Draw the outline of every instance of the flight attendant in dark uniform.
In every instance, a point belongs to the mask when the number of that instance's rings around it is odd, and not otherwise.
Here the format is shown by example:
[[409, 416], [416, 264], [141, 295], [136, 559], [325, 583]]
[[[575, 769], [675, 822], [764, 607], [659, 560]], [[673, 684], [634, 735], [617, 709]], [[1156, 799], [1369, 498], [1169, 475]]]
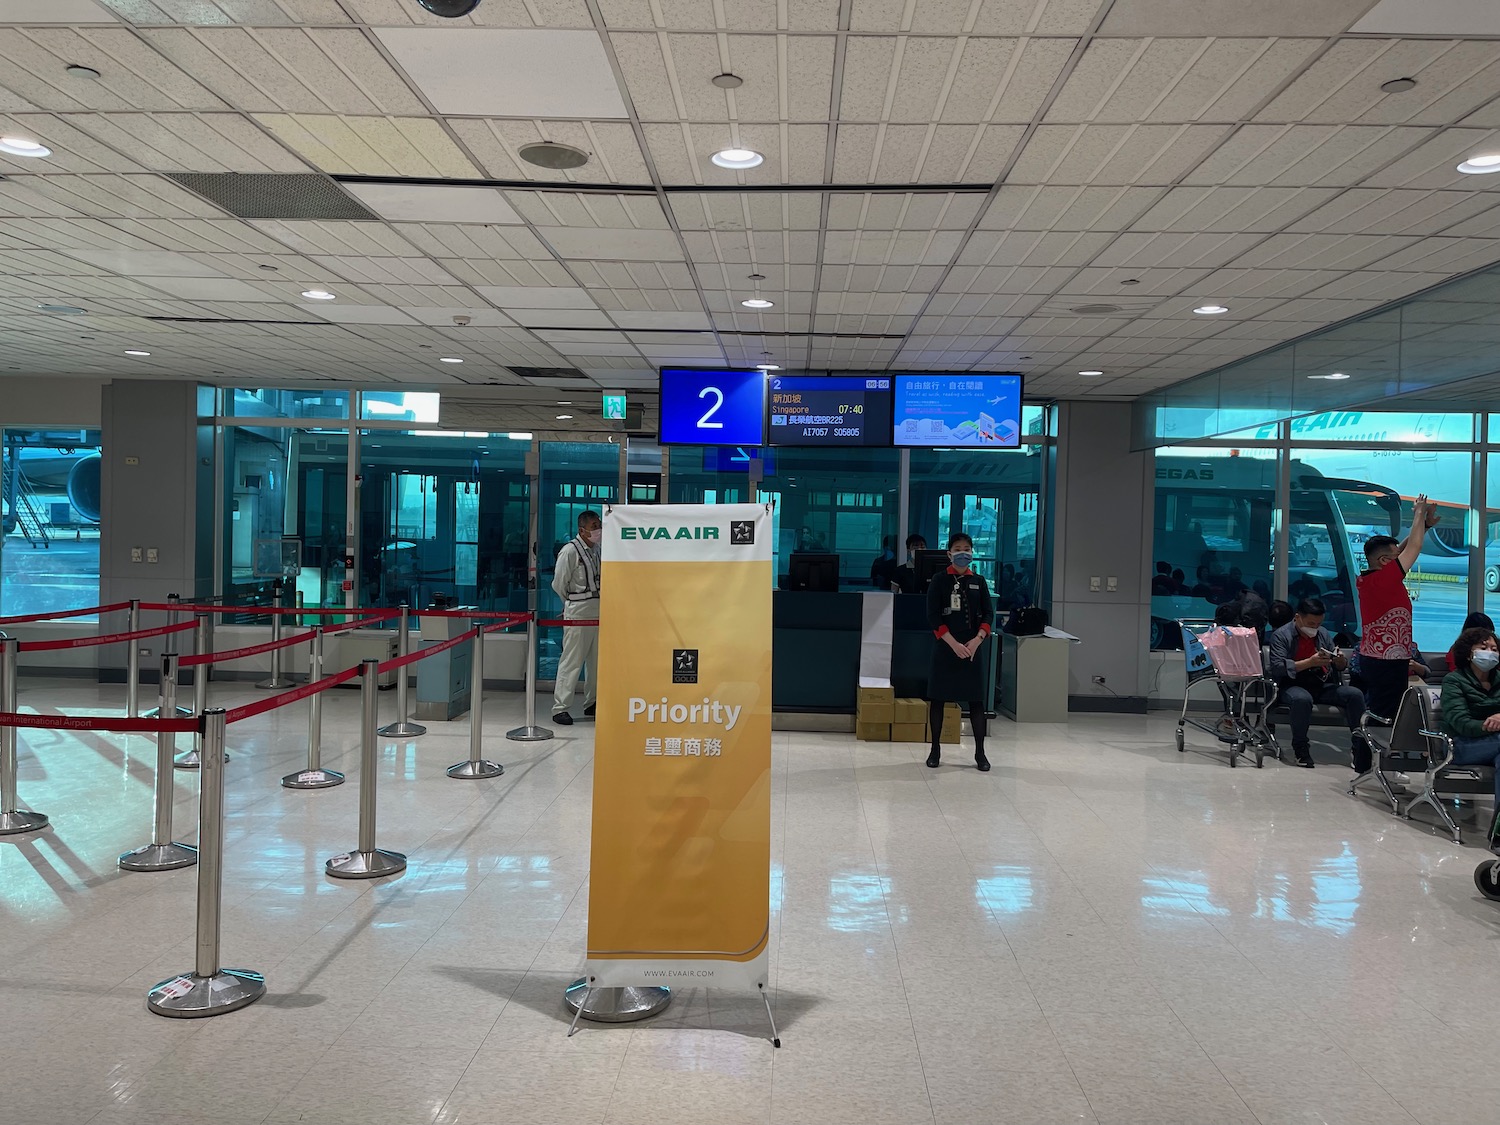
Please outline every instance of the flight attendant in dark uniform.
[[959, 532], [949, 537], [948, 550], [951, 566], [931, 580], [927, 594], [928, 620], [936, 635], [929, 676], [931, 746], [926, 765], [933, 768], [940, 766], [940, 748], [945, 702], [966, 703], [974, 735], [976, 767], [983, 773], [991, 769], [984, 750], [986, 719], [983, 701], [983, 662], [978, 654], [992, 632], [994, 614], [993, 603], [985, 579], [972, 571], [973, 545], [970, 536]]

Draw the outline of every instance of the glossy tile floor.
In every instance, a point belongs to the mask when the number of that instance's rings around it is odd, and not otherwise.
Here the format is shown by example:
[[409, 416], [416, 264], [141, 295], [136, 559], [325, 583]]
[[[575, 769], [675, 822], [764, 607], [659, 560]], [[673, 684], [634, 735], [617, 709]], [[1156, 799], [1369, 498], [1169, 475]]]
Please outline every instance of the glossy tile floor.
[[[324, 877], [322, 860], [355, 844], [357, 693], [333, 691], [326, 712], [327, 765], [351, 771], [350, 785], [322, 792], [285, 792], [275, 781], [304, 759], [302, 706], [232, 727], [223, 962], [265, 972], [268, 998], [242, 1011], [206, 1021], [169, 1021], [146, 1012], [145, 989], [192, 964], [195, 873], [121, 874], [115, 855], [148, 839], [151, 742], [143, 737], [22, 733], [21, 797], [54, 819], [50, 831], [0, 840], [0, 1125], [257, 1123], [807, 1123], [1430, 1123], [1500, 1121], [1500, 907], [1477, 896], [1470, 877], [1481, 856], [1343, 793], [1335, 748], [1321, 748], [1324, 769], [1227, 769], [1221, 757], [1172, 750], [1170, 717], [1077, 716], [1066, 727], [997, 725], [988, 777], [949, 747], [949, 767], [925, 770], [921, 746], [858, 744], [848, 736], [775, 735], [773, 984], [784, 1049], [772, 1051], [757, 998], [684, 990], [654, 1023], [585, 1029], [568, 1041], [561, 992], [582, 964], [593, 730], [583, 723], [542, 744], [506, 743], [500, 733], [520, 720], [517, 696], [489, 697], [490, 753], [508, 768], [495, 782], [450, 781], [442, 769], [467, 754], [466, 724], [434, 724], [424, 738], [382, 745], [379, 844], [410, 853], [406, 875], [376, 885]], [[121, 688], [23, 678], [22, 705], [74, 713], [120, 705]], [[192, 837], [196, 780], [179, 775], [178, 825]], [[216, 705], [256, 697], [250, 685], [215, 685]]]

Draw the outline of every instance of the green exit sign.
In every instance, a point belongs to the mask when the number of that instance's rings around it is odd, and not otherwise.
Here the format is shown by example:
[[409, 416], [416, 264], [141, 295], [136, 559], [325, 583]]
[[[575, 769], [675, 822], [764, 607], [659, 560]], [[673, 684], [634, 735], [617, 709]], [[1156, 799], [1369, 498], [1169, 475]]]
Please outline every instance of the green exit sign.
[[603, 412], [603, 418], [607, 420], [612, 419], [624, 420], [626, 416], [626, 404], [627, 400], [625, 395], [613, 395], [607, 394], [602, 396]]

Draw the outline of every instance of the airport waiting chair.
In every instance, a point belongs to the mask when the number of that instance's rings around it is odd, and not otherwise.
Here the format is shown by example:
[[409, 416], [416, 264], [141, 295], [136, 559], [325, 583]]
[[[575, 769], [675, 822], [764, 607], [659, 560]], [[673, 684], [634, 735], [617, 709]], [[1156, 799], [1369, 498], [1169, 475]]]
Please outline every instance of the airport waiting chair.
[[[1482, 765], [1451, 765], [1454, 752], [1452, 738], [1440, 730], [1439, 714], [1440, 688], [1411, 687], [1403, 699], [1403, 711], [1408, 699], [1414, 700], [1412, 710], [1421, 716], [1421, 725], [1417, 735], [1422, 754], [1423, 781], [1421, 791], [1408, 802], [1401, 817], [1410, 821], [1413, 809], [1420, 804], [1430, 805], [1437, 813], [1442, 824], [1450, 833], [1455, 844], [1461, 844], [1461, 829], [1447, 809], [1443, 798], [1467, 798], [1493, 794], [1495, 768]], [[1393, 743], [1397, 735], [1393, 730]]]
[[1400, 815], [1399, 799], [1406, 789], [1397, 790], [1387, 774], [1408, 775], [1425, 770], [1428, 760], [1428, 748], [1424, 733], [1429, 728], [1427, 694], [1431, 689], [1424, 686], [1413, 686], [1408, 688], [1399, 705], [1395, 719], [1390, 726], [1371, 723], [1369, 713], [1365, 715], [1359, 731], [1371, 746], [1373, 768], [1354, 777], [1347, 791], [1353, 797], [1361, 787], [1374, 782], [1392, 809], [1393, 815]]

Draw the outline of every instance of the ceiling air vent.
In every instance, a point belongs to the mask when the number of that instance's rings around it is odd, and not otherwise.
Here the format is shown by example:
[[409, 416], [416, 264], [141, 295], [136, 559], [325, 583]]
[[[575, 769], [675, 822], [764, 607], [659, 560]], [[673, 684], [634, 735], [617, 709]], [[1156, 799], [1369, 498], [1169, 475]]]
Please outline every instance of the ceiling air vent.
[[1071, 307], [1070, 311], [1075, 314], [1089, 316], [1101, 316], [1115, 314], [1122, 311], [1122, 307], [1115, 304], [1099, 303], [1097, 304], [1088, 304]]
[[527, 367], [507, 365], [508, 369], [521, 378], [530, 380], [541, 379], [586, 379], [587, 377], [582, 371], [575, 368], [555, 367]]
[[379, 217], [348, 194], [327, 176], [313, 174], [166, 173], [167, 177], [239, 217], [246, 219], [303, 220], [329, 221], [334, 220], [378, 221]]

